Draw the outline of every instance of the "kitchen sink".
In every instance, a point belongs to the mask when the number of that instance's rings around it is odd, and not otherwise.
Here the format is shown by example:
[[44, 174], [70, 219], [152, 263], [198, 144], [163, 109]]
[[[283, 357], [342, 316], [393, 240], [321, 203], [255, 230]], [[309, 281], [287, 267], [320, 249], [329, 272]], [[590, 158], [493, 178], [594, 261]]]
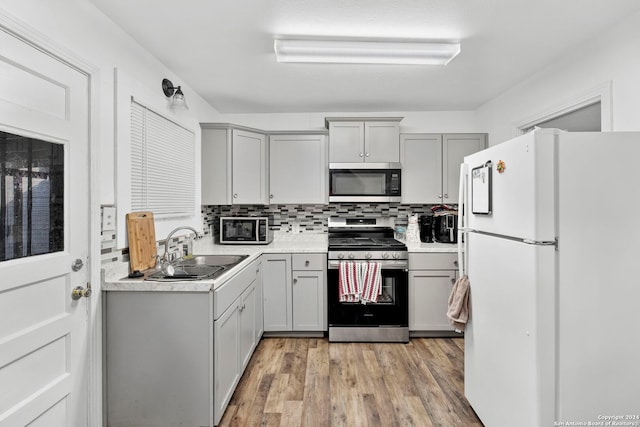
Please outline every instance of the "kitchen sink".
[[147, 276], [145, 280], [154, 281], [175, 281], [198, 280], [210, 279], [215, 278], [244, 260], [249, 255], [196, 255], [189, 258], [182, 258], [173, 263], [174, 271], [174, 275], [168, 275], [161, 271], [157, 271]]
[[177, 268], [181, 266], [197, 265], [216, 266], [222, 266], [229, 268], [239, 263], [248, 257], [248, 255], [195, 255], [190, 258], [183, 258], [177, 261], [175, 265]]

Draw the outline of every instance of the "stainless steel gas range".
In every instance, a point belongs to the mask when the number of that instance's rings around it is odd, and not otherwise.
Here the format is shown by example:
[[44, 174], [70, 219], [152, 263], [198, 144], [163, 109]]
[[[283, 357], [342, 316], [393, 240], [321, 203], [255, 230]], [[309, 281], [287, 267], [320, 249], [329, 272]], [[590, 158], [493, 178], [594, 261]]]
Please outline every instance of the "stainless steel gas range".
[[[393, 222], [390, 218], [329, 218], [328, 257], [328, 270], [327, 274], [328, 298], [329, 342], [409, 342], [408, 317], [408, 256], [406, 244], [394, 239]], [[375, 262], [379, 268], [381, 279], [376, 302], [366, 301], [346, 302], [341, 298], [340, 277], [341, 270], [355, 263], [361, 267]]]

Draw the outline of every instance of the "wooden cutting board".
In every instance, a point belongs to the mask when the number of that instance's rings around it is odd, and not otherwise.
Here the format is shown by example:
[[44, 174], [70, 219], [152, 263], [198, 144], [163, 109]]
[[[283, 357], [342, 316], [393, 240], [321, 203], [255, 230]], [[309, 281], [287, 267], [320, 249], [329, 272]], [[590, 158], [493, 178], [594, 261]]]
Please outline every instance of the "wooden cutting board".
[[155, 232], [154, 216], [152, 212], [134, 212], [126, 214], [130, 261], [130, 272], [137, 270], [142, 271], [155, 267], [157, 250]]

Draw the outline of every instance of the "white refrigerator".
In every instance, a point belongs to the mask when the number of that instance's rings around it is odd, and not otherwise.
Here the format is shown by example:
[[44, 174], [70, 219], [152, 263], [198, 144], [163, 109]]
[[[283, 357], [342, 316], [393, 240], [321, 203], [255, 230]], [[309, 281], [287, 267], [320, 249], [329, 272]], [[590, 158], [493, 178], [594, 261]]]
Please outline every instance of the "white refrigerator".
[[464, 272], [470, 280], [470, 318], [465, 330], [465, 396], [486, 427], [581, 425], [605, 425], [610, 420], [640, 426], [640, 274], [640, 173], [640, 132], [570, 133], [552, 129], [540, 129], [466, 157], [461, 169], [462, 241]]

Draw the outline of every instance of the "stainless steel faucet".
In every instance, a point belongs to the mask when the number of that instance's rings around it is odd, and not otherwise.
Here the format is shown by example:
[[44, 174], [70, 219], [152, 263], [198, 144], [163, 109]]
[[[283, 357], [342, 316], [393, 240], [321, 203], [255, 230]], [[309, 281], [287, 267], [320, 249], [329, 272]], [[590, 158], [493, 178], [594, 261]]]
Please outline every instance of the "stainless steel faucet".
[[162, 271], [169, 276], [173, 276], [174, 271], [173, 266], [170, 265], [169, 260], [168, 251], [169, 253], [169, 243], [172, 237], [177, 231], [185, 229], [185, 230], [189, 230], [195, 233], [195, 239], [198, 239], [204, 237], [199, 234], [197, 230], [189, 226], [180, 226], [171, 231], [165, 240], [164, 249], [164, 253], [160, 262]]

